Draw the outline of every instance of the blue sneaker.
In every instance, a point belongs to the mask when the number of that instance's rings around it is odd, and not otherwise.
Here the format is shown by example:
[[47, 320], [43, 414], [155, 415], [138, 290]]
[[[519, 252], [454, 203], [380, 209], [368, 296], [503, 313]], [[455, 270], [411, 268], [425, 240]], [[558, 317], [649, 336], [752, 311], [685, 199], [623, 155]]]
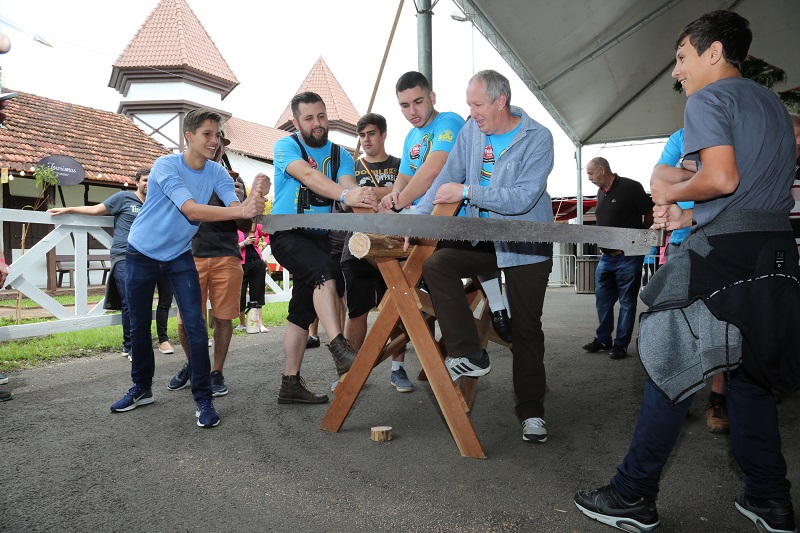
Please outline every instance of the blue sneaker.
[[167, 386], [168, 390], [173, 390], [171, 391], [179, 390], [187, 386], [189, 379], [189, 374], [188, 363], [184, 363], [181, 369], [172, 377]]
[[219, 415], [213, 405], [212, 397], [207, 397], [196, 401], [196, 412], [197, 424], [199, 427], [210, 428], [219, 425], [220, 421]]
[[402, 366], [398, 369], [391, 372], [390, 380], [392, 384], [396, 389], [397, 391], [402, 393], [407, 392], [411, 392], [414, 390], [414, 386], [413, 382], [409, 379], [405, 370]]
[[151, 404], [155, 401], [154, 400], [151, 389], [144, 389], [142, 385], [135, 384], [126, 394], [124, 397], [115, 403], [110, 408], [111, 412], [124, 412], [132, 410], [140, 406]]

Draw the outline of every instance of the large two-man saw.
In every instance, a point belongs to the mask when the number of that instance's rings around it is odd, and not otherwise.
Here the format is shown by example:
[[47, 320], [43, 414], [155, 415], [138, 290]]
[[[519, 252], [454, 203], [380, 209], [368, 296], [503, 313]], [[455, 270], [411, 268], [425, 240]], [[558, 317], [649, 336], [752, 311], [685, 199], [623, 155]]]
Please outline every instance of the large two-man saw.
[[315, 214], [307, 213], [292, 215], [271, 215], [261, 218], [264, 232], [271, 233], [295, 229], [317, 229], [375, 233], [388, 235], [441, 240], [529, 242], [594, 243], [603, 248], [621, 250], [627, 255], [647, 255], [652, 246], [664, 246], [664, 236], [662, 231], [553, 223], [533, 222], [520, 220], [473, 218], [423, 215], [367, 214]]

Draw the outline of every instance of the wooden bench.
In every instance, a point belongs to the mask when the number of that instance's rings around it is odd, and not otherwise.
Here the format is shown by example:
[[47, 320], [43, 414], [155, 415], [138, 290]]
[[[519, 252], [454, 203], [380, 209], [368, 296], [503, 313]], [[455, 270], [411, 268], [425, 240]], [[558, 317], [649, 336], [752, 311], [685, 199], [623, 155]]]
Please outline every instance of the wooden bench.
[[[63, 278], [65, 274], [69, 274], [69, 287], [74, 289], [75, 273], [75, 255], [55, 255], [55, 269], [58, 276], [57, 285], [60, 289], [63, 284]], [[110, 253], [89, 253], [87, 256], [87, 269], [90, 274], [93, 270], [102, 272], [102, 284], [105, 285], [111, 268], [110, 257]]]

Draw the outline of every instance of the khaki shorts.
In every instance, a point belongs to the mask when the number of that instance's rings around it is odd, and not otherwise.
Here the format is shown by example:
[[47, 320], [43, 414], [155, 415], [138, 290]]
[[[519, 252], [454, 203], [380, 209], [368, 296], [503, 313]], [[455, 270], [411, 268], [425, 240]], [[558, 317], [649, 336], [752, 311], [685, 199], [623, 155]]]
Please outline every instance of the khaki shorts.
[[[215, 318], [222, 320], [231, 320], [240, 316], [239, 303], [243, 274], [241, 257], [213, 257], [207, 258], [195, 257], [194, 261], [198, 272], [200, 284], [202, 312], [204, 317], [208, 300], [211, 304], [212, 314]], [[178, 321], [181, 322], [180, 316], [178, 312]]]

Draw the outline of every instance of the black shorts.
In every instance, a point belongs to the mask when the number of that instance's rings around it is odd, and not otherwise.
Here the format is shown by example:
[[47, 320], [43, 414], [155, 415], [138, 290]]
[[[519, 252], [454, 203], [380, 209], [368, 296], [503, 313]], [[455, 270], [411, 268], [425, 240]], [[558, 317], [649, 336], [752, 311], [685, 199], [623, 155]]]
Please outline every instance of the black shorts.
[[338, 264], [334, 263], [330, 255], [331, 246], [327, 235], [310, 235], [300, 231], [287, 231], [273, 234], [270, 240], [272, 253], [278, 263], [291, 273], [293, 278], [292, 296], [289, 303], [287, 320], [305, 330], [317, 318], [313, 303], [313, 291], [328, 280], [335, 279], [339, 298], [344, 295], [344, 281]]
[[353, 318], [366, 314], [379, 304], [387, 289], [379, 270], [371, 265], [368, 261], [352, 258], [340, 263], [345, 282], [347, 297], [348, 317]]

